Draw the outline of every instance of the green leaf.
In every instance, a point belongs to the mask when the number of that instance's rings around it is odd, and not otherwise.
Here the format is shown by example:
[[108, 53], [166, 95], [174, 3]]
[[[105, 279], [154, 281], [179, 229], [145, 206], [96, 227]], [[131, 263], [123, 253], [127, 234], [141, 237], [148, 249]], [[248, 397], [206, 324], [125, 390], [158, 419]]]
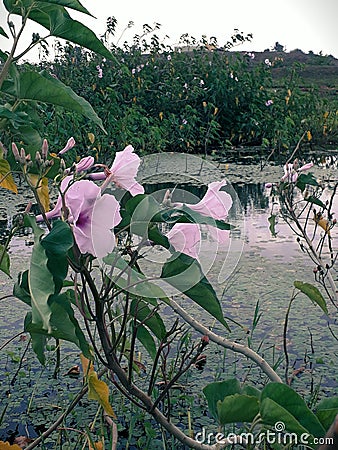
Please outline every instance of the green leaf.
[[19, 273], [18, 277], [18, 281], [14, 284], [13, 291], [13, 295], [28, 305], [31, 306], [31, 296], [29, 290], [28, 279], [28, 275], [29, 271], [27, 270], [22, 273]]
[[67, 110], [83, 115], [95, 123], [105, 132], [101, 119], [97, 115], [91, 105], [83, 98], [79, 96], [69, 87], [64, 84], [59, 80], [52, 77], [45, 71], [39, 72], [31, 72], [27, 71], [20, 74], [20, 78], [18, 86], [13, 93], [13, 85], [9, 89], [4, 82], [2, 90], [6, 93], [13, 95], [19, 100], [26, 101], [37, 101], [60, 106]]
[[[24, 0], [25, 7], [30, 7], [28, 17], [45, 28], [49, 30], [52, 36], [58, 37], [74, 43], [86, 48], [110, 60], [115, 59], [112, 54], [89, 28], [77, 21], [72, 19], [63, 5], [87, 13], [89, 12], [81, 6], [79, 2], [73, 1], [69, 2], [61, 1], [40, 1]], [[21, 15], [26, 13], [25, 9], [21, 10], [20, 5], [14, 0], [4, 0], [4, 4], [7, 10], [11, 13]]]
[[311, 431], [308, 430], [304, 427], [301, 424], [288, 410], [275, 401], [269, 398], [264, 398], [260, 404], [260, 413], [262, 421], [264, 424], [272, 426], [281, 422], [285, 425], [285, 431], [289, 432], [293, 432], [299, 435], [306, 433], [311, 435]]
[[261, 391], [254, 387], [246, 384], [242, 387], [241, 393], [242, 391], [242, 394], [245, 394], [249, 396], [254, 396], [260, 399]]
[[305, 294], [313, 303], [318, 305], [322, 310], [324, 313], [328, 315], [328, 311], [326, 302], [322, 295], [318, 289], [318, 288], [309, 283], [304, 283], [300, 281], [294, 281], [294, 286], [299, 290]]
[[[70, 302], [66, 293], [61, 294], [53, 297], [50, 308], [51, 309], [50, 324], [49, 330], [47, 330], [38, 323], [33, 323], [33, 318], [31, 313], [27, 313], [25, 320], [25, 331], [29, 332], [32, 336], [36, 334], [52, 337], [68, 341], [74, 343], [88, 359], [92, 358], [90, 348], [82, 330], [75, 316]], [[40, 350], [39, 360], [43, 359], [41, 356], [41, 350]]]
[[160, 340], [164, 337], [166, 333], [166, 329], [163, 321], [160, 315], [152, 310], [148, 306], [143, 300], [133, 299], [130, 306], [130, 314], [134, 317], [140, 322], [152, 331], [156, 337]]
[[316, 415], [326, 431], [328, 430], [334, 421], [336, 416], [338, 413], [338, 397], [325, 398], [319, 402], [316, 408]]
[[61, 220], [55, 220], [53, 224], [52, 230], [41, 240], [41, 245], [49, 252], [55, 256], [61, 256], [67, 254], [68, 250], [70, 250], [74, 244], [73, 235], [69, 225], [65, 222]]
[[149, 226], [148, 231], [148, 237], [150, 241], [154, 242], [154, 244], [160, 245], [165, 248], [168, 249], [170, 248], [170, 243], [167, 237], [160, 232], [157, 226], [153, 224]]
[[191, 209], [185, 205], [162, 213], [162, 221], [172, 223], [193, 223], [204, 224], [214, 226], [222, 230], [230, 230], [235, 228], [235, 227], [223, 221], [214, 219], [211, 217], [205, 216]]
[[[316, 437], [322, 437], [326, 432], [313, 412], [308, 407], [302, 397], [286, 384], [271, 382], [265, 386], [261, 394], [261, 414], [264, 421], [269, 420], [265, 423], [274, 424], [273, 420], [278, 421], [283, 421], [285, 424], [288, 431], [298, 432], [301, 428]], [[285, 423], [282, 416], [277, 415], [282, 412], [282, 410], [287, 412], [283, 412], [286, 421]], [[270, 402], [264, 403], [265, 400], [272, 400], [277, 406]], [[287, 426], [289, 422], [289, 427]]]
[[219, 400], [217, 403], [217, 407], [218, 421], [220, 425], [224, 425], [229, 423], [244, 422], [252, 422], [255, 417], [259, 412], [259, 399], [255, 396], [251, 396], [235, 393], [237, 394], [226, 396], [223, 401]]
[[326, 205], [319, 199], [318, 198], [313, 196], [310, 196], [305, 198], [306, 201], [321, 207], [321, 208], [326, 209]]
[[32, 323], [40, 325], [45, 329], [50, 332], [51, 330], [50, 320], [51, 312], [50, 306], [48, 302], [49, 297], [54, 293], [55, 289], [54, 280], [52, 275], [48, 268], [48, 258], [46, 252], [41, 244], [39, 240], [39, 236], [35, 235], [34, 238], [35, 243], [32, 252], [28, 277], [29, 288], [31, 296], [32, 316]]
[[145, 326], [139, 326], [137, 329], [137, 335], [136, 333], [137, 338], [142, 344], [153, 360], [155, 358], [156, 354], [156, 345], [154, 340], [152, 336], [148, 330]]
[[[40, 363], [43, 365], [46, 363], [45, 350], [47, 342], [47, 336], [43, 334], [40, 333], [30, 332], [31, 342], [32, 340], [32, 346], [33, 350], [37, 357]], [[31, 319], [31, 313], [27, 313], [26, 317], [25, 318], [25, 327], [27, 322], [27, 325]]]
[[303, 193], [304, 189], [305, 191], [306, 185], [318, 186], [318, 183], [316, 179], [312, 173], [305, 174], [303, 173], [301, 174], [300, 174], [297, 180], [296, 185]]
[[229, 328], [223, 316], [222, 309], [216, 293], [211, 285], [204, 275], [198, 262], [193, 258], [187, 255], [175, 252], [165, 263], [162, 268], [161, 278], [184, 294], [190, 298], [223, 324], [228, 330]]
[[269, 230], [272, 236], [275, 237], [277, 236], [277, 233], [275, 229], [276, 223], [276, 215], [272, 213], [270, 217], [268, 217], [268, 221], [270, 225], [269, 226]]
[[208, 408], [211, 415], [215, 420], [218, 420], [218, 414], [217, 405], [219, 401], [222, 401], [228, 396], [241, 393], [241, 389], [240, 382], [236, 379], [229, 379], [224, 381], [218, 382], [214, 382], [209, 384], [203, 388], [203, 392], [207, 400], [208, 404]]
[[9, 37], [6, 33], [4, 29], [0, 26], [0, 35], [6, 37], [8, 40]]
[[10, 259], [9, 255], [4, 246], [0, 244], [0, 270], [10, 277]]
[[44, 3], [59, 5], [78, 11], [91, 16], [94, 17], [78, 0], [44, 0]]
[[[112, 253], [103, 258], [104, 263], [110, 266], [107, 275], [117, 286], [135, 295], [149, 299], [165, 298], [166, 296], [165, 292], [157, 285], [147, 280], [147, 278], [141, 273], [137, 271], [129, 265], [127, 261], [122, 258], [116, 249]], [[150, 301], [150, 304], [157, 305], [157, 302]], [[111, 274], [111, 267], [115, 268]]]
[[45, 249], [48, 260], [47, 265], [50, 272], [52, 273], [55, 287], [54, 295], [60, 292], [64, 285], [64, 281], [68, 272], [68, 257], [67, 259], [68, 252], [72, 247], [74, 243], [73, 235], [69, 226], [65, 221], [58, 220], [54, 221], [52, 230], [41, 240], [41, 244]]

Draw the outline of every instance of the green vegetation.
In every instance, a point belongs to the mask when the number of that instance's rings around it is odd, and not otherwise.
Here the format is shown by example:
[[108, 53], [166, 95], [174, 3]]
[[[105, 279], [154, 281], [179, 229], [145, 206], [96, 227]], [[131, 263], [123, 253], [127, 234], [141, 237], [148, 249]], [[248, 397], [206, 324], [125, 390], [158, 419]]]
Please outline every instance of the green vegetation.
[[[14, 39], [10, 53], [0, 52], [2, 63], [0, 75], [0, 133], [0, 187], [12, 196], [24, 189], [26, 209], [12, 218], [0, 247], [0, 272], [14, 287], [0, 296], [6, 317], [17, 313], [13, 299], [20, 301], [25, 313], [23, 329], [0, 345], [6, 356], [4, 379], [8, 387], [0, 418], [7, 428], [1, 448], [55, 448], [101, 450], [108, 448], [193, 448], [197, 450], [215, 450], [209, 434], [205, 436], [205, 426], [209, 427], [219, 449], [236, 444], [265, 450], [271, 443], [276, 450], [291, 448], [300, 443], [314, 449], [328, 433], [338, 411], [337, 399], [324, 392], [319, 383], [314, 388], [310, 361], [311, 385], [296, 391], [295, 376], [306, 369], [309, 359], [307, 352], [300, 368], [291, 363], [290, 355], [302, 352], [288, 341], [291, 315], [300, 306], [302, 315], [311, 307], [321, 314], [309, 324], [311, 359], [315, 354], [310, 326], [320, 329], [323, 316], [334, 341], [338, 339], [334, 316], [338, 308], [336, 279], [335, 204], [338, 183], [328, 186], [309, 172], [315, 164], [294, 158], [301, 145], [326, 145], [335, 141], [337, 126], [336, 102], [313, 86], [305, 88], [300, 83], [298, 62], [279, 80], [272, 74], [276, 66], [283, 68], [284, 60], [278, 56], [256, 62], [252, 54], [227, 51], [249, 38], [236, 30], [226, 47], [218, 50], [216, 41], [200, 41], [183, 34], [180, 49], [172, 49], [161, 43], [150, 26], [130, 44], [108, 46], [117, 22], [111, 17], [101, 42], [92, 31], [70, 17], [67, 8], [90, 14], [77, 0], [3, 0], [8, 14], [8, 30], [0, 29], [0, 35]], [[288, 225], [311, 264], [315, 286], [302, 276], [292, 283], [292, 294], [274, 285], [274, 266], [267, 273], [274, 287], [269, 294], [280, 319], [280, 303], [285, 297], [283, 331], [269, 347], [263, 347], [263, 339], [256, 342], [255, 331], [266, 318], [261, 311], [261, 284], [256, 291], [257, 302], [249, 305], [249, 325], [231, 314], [222, 284], [235, 269], [246, 241], [241, 208], [236, 193], [218, 170], [205, 159], [181, 153], [224, 155], [238, 146], [260, 148], [266, 159], [284, 160], [284, 176], [265, 186], [271, 207], [270, 233], [277, 238], [280, 217]], [[19, 56], [14, 53], [28, 18], [46, 28], [49, 36], [65, 39], [67, 45], [60, 44], [54, 63], [20, 64], [22, 57], [38, 42], [46, 49], [45, 39], [34, 33], [32, 43]], [[143, 180], [168, 174], [168, 157], [174, 160], [175, 175], [183, 178], [196, 163], [200, 169], [190, 174], [198, 185], [208, 185], [200, 199], [187, 200], [183, 191], [169, 186], [148, 195]], [[27, 229], [31, 230], [31, 250], [11, 281], [12, 240]], [[10, 414], [20, 414], [23, 408], [39, 435], [31, 442], [29, 431], [8, 433]], [[212, 346], [220, 354], [208, 380], [195, 374], [206, 365], [206, 351]], [[248, 291], [251, 304], [255, 287], [249, 278], [232, 286], [241, 306], [246, 307], [240, 292]], [[59, 383], [60, 376], [83, 379], [80, 391], [75, 393], [76, 384]], [[203, 431], [195, 434], [191, 418], [192, 408]], [[72, 358], [68, 349], [76, 348], [75, 365], [61, 372]], [[12, 14], [22, 17], [18, 28], [9, 20]], [[37, 414], [42, 396], [52, 398]], [[52, 185], [56, 193], [56, 204], [51, 207], [50, 192]], [[44, 387], [48, 376], [53, 378], [51, 393]], [[149, 161], [150, 173], [138, 177]], [[152, 167], [152, 157], [146, 153], [156, 153], [156, 167]], [[204, 166], [213, 181], [203, 179]], [[325, 364], [320, 353], [315, 364]], [[81, 405], [86, 407], [86, 414], [80, 417]], [[12, 402], [12, 391], [21, 390]]]

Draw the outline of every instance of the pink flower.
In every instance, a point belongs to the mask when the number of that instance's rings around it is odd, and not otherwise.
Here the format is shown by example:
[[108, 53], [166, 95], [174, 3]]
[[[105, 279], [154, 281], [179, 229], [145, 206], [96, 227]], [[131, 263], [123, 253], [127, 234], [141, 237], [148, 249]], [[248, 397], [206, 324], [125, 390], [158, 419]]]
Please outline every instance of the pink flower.
[[311, 163], [308, 163], [302, 166], [297, 170], [300, 172], [302, 172], [308, 170], [313, 167], [314, 163], [313, 162], [309, 162]]
[[[209, 183], [207, 191], [203, 198], [196, 204], [186, 204], [190, 209], [199, 213], [202, 215], [211, 217], [217, 220], [225, 220], [232, 205], [232, 197], [228, 194], [220, 189], [227, 184], [225, 179], [224, 181]], [[197, 259], [199, 254], [199, 244], [201, 240], [201, 235], [200, 226], [194, 222], [189, 224], [175, 224], [167, 235], [168, 238], [175, 250], [189, 255]], [[229, 230], [222, 230], [208, 224], [207, 229], [212, 239], [222, 245], [228, 243], [230, 234]], [[177, 207], [183, 204], [176, 204]]]
[[102, 78], [103, 76], [103, 71], [101, 67], [99, 66], [101, 65], [97, 65], [96, 68], [98, 71], [98, 78]]
[[58, 153], [59, 156], [62, 155], [74, 147], [76, 143], [74, 138], [72, 136], [67, 142], [66, 146], [60, 151]]
[[86, 171], [93, 166], [94, 162], [95, 162], [94, 157], [90, 156], [88, 156], [83, 158], [76, 164], [75, 165], [75, 169], [77, 173], [84, 171]]
[[205, 216], [209, 216], [215, 219], [220, 220], [224, 220], [228, 215], [228, 213], [232, 205], [232, 200], [231, 196], [227, 193], [220, 189], [228, 183], [224, 180], [220, 182], [213, 182], [208, 185], [208, 189], [206, 193], [202, 199], [196, 204], [186, 204], [189, 208]]
[[284, 175], [281, 179], [281, 181], [286, 182], [291, 182], [295, 183], [297, 180], [300, 172], [302, 172], [308, 170], [312, 167], [313, 167], [313, 163], [311, 162], [304, 165], [299, 168], [298, 167], [298, 162], [299, 161], [295, 160], [294, 164], [290, 163], [284, 165]]
[[111, 182], [112, 182], [118, 187], [128, 190], [133, 196], [144, 193], [144, 188], [135, 180], [140, 163], [140, 157], [134, 153], [134, 149], [130, 144], [122, 151], [116, 153], [114, 161], [110, 169], [105, 172], [95, 173], [91, 174], [89, 177], [94, 180], [100, 180], [105, 179], [102, 190]]
[[197, 259], [199, 254], [199, 247], [201, 239], [201, 233], [199, 225], [194, 223], [189, 223], [187, 224], [175, 224], [171, 230], [167, 233], [167, 237], [170, 243], [176, 251], [180, 252]]
[[222, 230], [216, 227], [210, 226], [208, 226], [208, 231], [210, 235], [210, 237], [220, 245], [223, 245], [228, 244], [230, 237], [230, 231], [228, 230]]
[[[60, 189], [64, 194], [64, 201], [67, 209], [66, 214], [66, 220], [71, 224], [75, 240], [81, 253], [89, 253], [97, 257], [104, 257], [112, 251], [115, 245], [115, 236], [111, 230], [121, 221], [120, 206], [114, 196], [107, 194], [101, 195], [101, 189], [94, 182], [87, 180], [82, 180], [72, 183], [73, 179], [71, 176], [67, 176], [61, 183]], [[63, 205], [61, 196], [60, 195], [54, 209], [46, 213], [47, 219], [61, 217]], [[40, 214], [35, 220], [40, 221], [43, 219]]]

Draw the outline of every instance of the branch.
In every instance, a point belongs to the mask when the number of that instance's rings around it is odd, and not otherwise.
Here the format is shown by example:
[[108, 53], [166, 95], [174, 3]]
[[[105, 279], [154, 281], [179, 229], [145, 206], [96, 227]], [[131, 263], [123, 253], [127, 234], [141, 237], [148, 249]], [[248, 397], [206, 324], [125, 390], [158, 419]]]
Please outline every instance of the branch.
[[172, 299], [167, 298], [165, 302], [178, 314], [191, 326], [197, 331], [198, 331], [204, 335], [208, 336], [210, 340], [223, 347], [244, 355], [248, 358], [255, 362], [268, 377], [272, 381], [282, 383], [282, 380], [279, 376], [267, 362], [267, 361], [254, 351], [248, 347], [238, 343], [234, 342], [222, 337], [211, 331], [191, 316]]

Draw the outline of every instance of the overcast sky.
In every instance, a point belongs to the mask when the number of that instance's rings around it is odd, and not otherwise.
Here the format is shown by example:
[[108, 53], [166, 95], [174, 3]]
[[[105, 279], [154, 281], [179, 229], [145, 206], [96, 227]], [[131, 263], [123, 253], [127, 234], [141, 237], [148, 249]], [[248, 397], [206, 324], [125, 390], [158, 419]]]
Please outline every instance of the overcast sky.
[[[167, 34], [171, 37], [166, 41], [173, 45], [178, 42], [180, 34], [187, 33], [199, 39], [203, 35], [216, 36], [220, 45], [224, 44], [230, 37], [234, 29], [238, 29], [245, 34], [252, 33], [253, 37], [251, 42], [237, 48], [241, 50], [263, 51], [268, 48], [272, 48], [277, 40], [288, 51], [298, 48], [307, 53], [310, 49], [316, 53], [331, 54], [338, 58], [338, 0], [215, 0], [207, 2], [201, 2], [189, 0], [170, 0], [166, 2], [156, 0], [121, 0], [117, 2], [106, 0], [82, 0], [82, 4], [97, 18], [95, 19], [70, 11], [72, 17], [80, 20], [88, 26], [98, 35], [103, 34], [107, 17], [115, 16], [118, 21], [117, 38], [130, 20], [134, 22], [134, 27], [124, 34], [122, 40], [131, 40], [133, 34], [142, 34], [142, 25], [146, 23], [151, 25], [155, 22], [161, 23], [161, 29], [156, 33], [161, 37]], [[6, 29], [6, 15], [1, 1], [0, 17], [1, 25]], [[35, 26], [31, 26], [25, 37], [26, 42], [30, 40], [32, 32], [37, 31]], [[0, 36], [0, 44], [2, 49], [9, 50], [9, 45], [5, 43], [5, 39]]]

